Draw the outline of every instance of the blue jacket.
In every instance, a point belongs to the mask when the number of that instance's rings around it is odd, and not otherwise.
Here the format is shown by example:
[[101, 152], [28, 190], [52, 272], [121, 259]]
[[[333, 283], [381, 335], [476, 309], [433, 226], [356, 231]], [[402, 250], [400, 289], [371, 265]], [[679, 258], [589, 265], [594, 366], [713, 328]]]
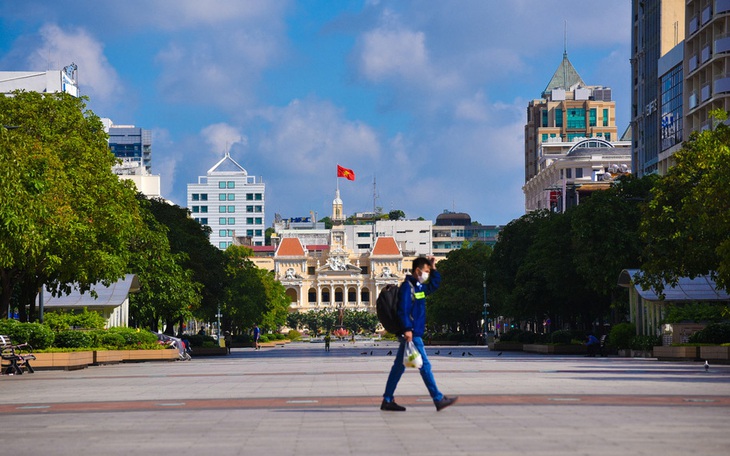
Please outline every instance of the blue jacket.
[[412, 331], [414, 337], [422, 337], [425, 331], [426, 317], [426, 296], [434, 292], [439, 287], [441, 278], [438, 270], [431, 270], [428, 282], [424, 284], [420, 284], [416, 278], [411, 275], [407, 275], [399, 291], [399, 299], [398, 314], [405, 331]]

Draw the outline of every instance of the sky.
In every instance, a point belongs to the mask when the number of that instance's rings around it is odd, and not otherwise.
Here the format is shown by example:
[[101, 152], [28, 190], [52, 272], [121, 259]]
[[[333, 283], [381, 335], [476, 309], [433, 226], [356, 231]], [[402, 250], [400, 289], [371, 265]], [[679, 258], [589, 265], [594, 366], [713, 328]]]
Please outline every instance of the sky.
[[586, 84], [612, 87], [619, 135], [628, 127], [630, 111], [630, 0], [307, 0], [111, 0], [0, 0], [0, 71], [43, 71], [77, 63], [80, 91], [89, 98], [88, 107], [99, 116], [153, 131], [152, 172], [161, 176], [162, 196], [185, 207], [187, 183], [196, 183], [227, 151], [246, 171], [266, 182], [266, 218], [269, 225], [277, 212], [283, 217], [331, 216], [338, 164], [355, 171], [356, 181], [338, 180], [345, 213], [403, 210], [408, 218], [434, 219], [445, 211], [465, 212], [484, 225], [504, 225], [524, 214], [524, 129], [528, 102], [539, 97], [560, 63], [566, 43], [569, 58]]

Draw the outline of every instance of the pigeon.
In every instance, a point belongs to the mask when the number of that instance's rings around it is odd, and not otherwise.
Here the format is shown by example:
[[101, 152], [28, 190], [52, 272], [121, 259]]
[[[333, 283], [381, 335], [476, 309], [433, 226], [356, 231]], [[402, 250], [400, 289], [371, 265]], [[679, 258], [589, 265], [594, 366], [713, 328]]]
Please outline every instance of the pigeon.
[[503, 353], [501, 352], [499, 352], [497, 356], [502, 356]]
[[470, 352], [468, 352], [466, 353], [470, 356], [472, 356], [474, 355]]
[[448, 354], [449, 355], [453, 354], [452, 353], [451, 350]]
[[704, 366], [706, 372], [710, 371], [709, 370], [709, 363], [706, 359]]
[[362, 355], [367, 355], [367, 351], [363, 352], [359, 353]]
[[392, 355], [392, 350], [391, 350], [386, 354], [388, 355]]
[[370, 355], [372, 356], [373, 355], [373, 351], [370, 351]]
[[435, 355], [439, 355], [440, 354], [440, 350], [439, 350], [435, 352]]
[[462, 352], [462, 356], [465, 356], [466, 352]]

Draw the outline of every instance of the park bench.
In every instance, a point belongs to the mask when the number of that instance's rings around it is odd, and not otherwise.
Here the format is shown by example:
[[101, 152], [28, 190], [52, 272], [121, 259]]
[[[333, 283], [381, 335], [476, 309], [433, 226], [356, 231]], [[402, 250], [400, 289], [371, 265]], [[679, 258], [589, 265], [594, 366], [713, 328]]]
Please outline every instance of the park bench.
[[0, 335], [0, 345], [2, 361], [2, 373], [9, 375], [22, 375], [24, 367], [30, 373], [35, 373], [29, 361], [37, 359], [32, 353], [32, 348], [28, 343], [20, 344], [13, 344], [9, 336], [4, 335]]

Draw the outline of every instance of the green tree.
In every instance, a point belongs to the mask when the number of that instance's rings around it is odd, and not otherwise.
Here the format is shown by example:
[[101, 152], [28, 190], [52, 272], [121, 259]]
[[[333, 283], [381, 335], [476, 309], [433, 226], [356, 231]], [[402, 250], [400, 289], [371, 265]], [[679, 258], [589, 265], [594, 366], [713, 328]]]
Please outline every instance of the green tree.
[[273, 330], [285, 325], [289, 314], [290, 298], [286, 295], [286, 291], [284, 287], [280, 282], [276, 280], [273, 272], [257, 268], [257, 273], [265, 292], [266, 302], [266, 310], [260, 319], [262, 327]]
[[692, 134], [681, 150], [674, 155], [677, 164], [669, 169], [668, 173], [657, 181], [652, 191], [654, 196], [647, 206], [641, 225], [641, 237], [645, 244], [643, 268], [644, 275], [637, 280], [645, 287], [652, 287], [661, 293], [665, 283], [675, 284], [681, 276], [694, 277], [699, 275], [710, 274], [716, 278], [718, 285], [726, 290], [730, 290], [730, 127], [721, 122], [727, 119], [727, 113], [714, 111], [713, 115], [718, 123], [714, 129]]
[[326, 216], [319, 220], [319, 222], [324, 223], [325, 227], [325, 229], [331, 229], [333, 225], [333, 223], [330, 217], [328, 216]]
[[73, 283], [84, 291], [99, 280], [109, 284], [125, 274], [130, 257], [129, 242], [139, 221], [139, 209], [132, 184], [118, 179], [110, 170], [116, 159], [108, 148], [107, 137], [98, 118], [85, 108], [85, 98], [77, 98], [64, 94], [42, 94], [34, 92], [17, 92], [12, 96], [0, 96], [0, 161], [0, 278], [2, 283], [1, 316], [7, 316], [8, 306], [14, 296], [18, 300], [22, 318], [29, 308], [29, 320], [34, 318], [35, 298], [41, 285], [57, 294], [70, 292]]
[[400, 220], [405, 218], [405, 213], [401, 210], [393, 210], [388, 213], [388, 219], [391, 220]]
[[484, 301], [484, 285], [485, 275], [489, 267], [489, 258], [492, 253], [491, 247], [485, 244], [475, 243], [470, 246], [466, 245], [459, 249], [449, 252], [446, 259], [442, 260], [438, 263], [438, 269], [442, 276], [442, 282], [438, 291], [429, 296], [427, 308], [429, 326], [448, 326], [451, 332], [457, 332], [457, 328], [466, 334], [473, 335], [480, 332]]

